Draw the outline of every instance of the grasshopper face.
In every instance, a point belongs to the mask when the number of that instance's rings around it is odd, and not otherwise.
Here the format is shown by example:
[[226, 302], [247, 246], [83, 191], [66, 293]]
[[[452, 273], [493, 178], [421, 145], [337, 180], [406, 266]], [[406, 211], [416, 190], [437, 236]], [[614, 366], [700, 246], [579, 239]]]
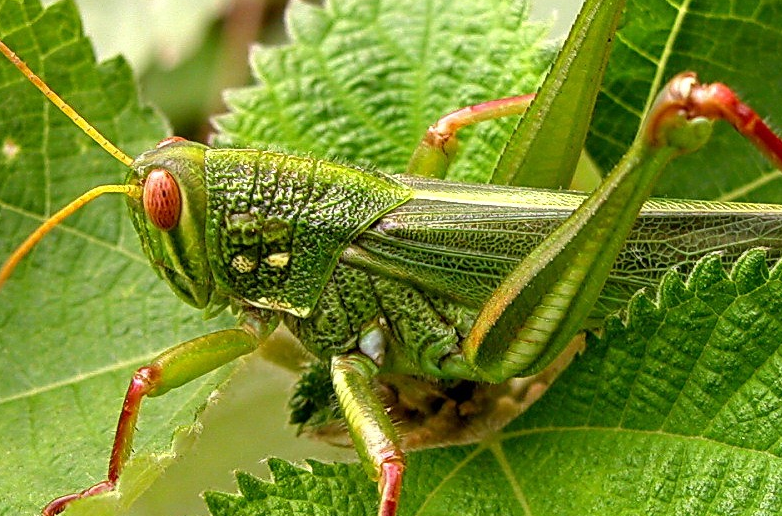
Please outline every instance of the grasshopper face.
[[166, 139], [156, 148], [141, 155], [134, 161], [125, 183], [144, 187], [143, 199], [128, 198], [128, 203], [133, 223], [140, 238], [142, 247], [152, 266], [180, 298], [198, 308], [206, 308], [215, 293], [213, 276], [208, 261], [205, 243], [206, 192], [205, 188], [204, 153], [207, 147], [201, 144], [175, 139]]

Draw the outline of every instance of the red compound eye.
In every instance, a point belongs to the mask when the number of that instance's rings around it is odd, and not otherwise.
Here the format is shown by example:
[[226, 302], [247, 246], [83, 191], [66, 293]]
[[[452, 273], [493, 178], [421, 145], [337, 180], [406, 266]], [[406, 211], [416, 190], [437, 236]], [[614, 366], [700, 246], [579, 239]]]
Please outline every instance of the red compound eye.
[[164, 231], [169, 231], [177, 225], [181, 209], [181, 200], [178, 185], [169, 172], [164, 169], [154, 169], [149, 174], [144, 182], [143, 205], [148, 217], [155, 226]]
[[156, 148], [160, 148], [168, 145], [172, 143], [183, 141], [186, 141], [186, 139], [182, 137], [176, 136], [173, 136], [163, 139], [157, 143]]

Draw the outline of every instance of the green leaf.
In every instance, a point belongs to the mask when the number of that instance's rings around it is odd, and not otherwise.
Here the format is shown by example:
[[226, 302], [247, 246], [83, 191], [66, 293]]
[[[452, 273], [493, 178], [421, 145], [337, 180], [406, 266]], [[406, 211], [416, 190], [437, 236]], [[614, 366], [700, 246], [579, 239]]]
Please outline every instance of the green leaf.
[[[286, 16], [292, 44], [280, 47], [258, 47], [251, 58], [258, 86], [228, 92], [225, 99], [232, 112], [215, 120], [219, 131], [214, 142], [220, 146], [282, 147], [291, 151], [367, 163], [391, 173], [402, 172], [427, 127], [447, 113], [466, 105], [535, 90], [551, 55], [543, 26], [526, 21], [526, 9], [521, 2], [492, 2], [490, 10], [482, 2], [349, 0], [328, 2], [322, 9], [298, 0], [291, 4]], [[461, 154], [449, 172], [449, 178], [487, 182], [499, 153], [514, 125], [513, 118], [484, 124], [460, 133]]]
[[268, 463], [273, 477], [273, 482], [267, 482], [244, 473], [237, 473], [237, 480], [241, 494], [239, 495], [211, 492], [205, 494], [205, 499], [213, 516], [249, 515], [275, 513], [283, 514], [335, 514], [357, 516], [376, 512], [376, 485], [368, 479], [366, 473], [358, 465], [336, 464], [327, 465], [313, 460], [307, 461], [308, 469], [304, 469], [278, 459], [269, 459]]
[[[590, 337], [586, 350], [528, 412], [481, 444], [411, 453], [400, 507], [400, 515], [481, 514], [513, 515], [520, 514], [595, 515], [615, 514], [768, 515], [782, 512], [782, 447], [782, 364], [779, 359], [782, 333], [782, 265], [769, 274], [764, 253], [757, 249], [740, 258], [728, 277], [717, 254], [703, 258], [686, 281], [675, 271], [664, 276], [656, 300], [641, 292], [630, 303], [627, 318], [610, 317], [603, 338]], [[274, 482], [265, 482], [238, 474], [241, 495], [209, 493], [206, 498], [214, 516], [274, 514], [346, 514], [346, 496], [351, 515], [373, 515], [376, 506], [367, 506], [366, 497], [375, 498], [371, 481], [360, 481], [361, 467], [310, 463], [311, 473], [285, 463], [273, 462]], [[359, 501], [351, 496], [367, 492]]]
[[[617, 162], [634, 136], [641, 118], [648, 109], [659, 88], [674, 75], [685, 70], [695, 70], [703, 82], [724, 82], [739, 92], [743, 99], [776, 127], [782, 127], [782, 105], [779, 100], [782, 69], [775, 65], [782, 53], [782, 6], [777, 0], [729, 2], [718, 0], [683, 0], [679, 2], [637, 0], [628, 2], [623, 25], [616, 39], [587, 145], [589, 151], [603, 169], [607, 170]], [[698, 153], [678, 159], [663, 175], [656, 191], [658, 195], [704, 199], [745, 200], [760, 202], [782, 202], [782, 176], [726, 124], [719, 124], [708, 146]]]
[[[36, 514], [49, 499], [84, 488], [104, 478], [114, 429], [126, 387], [134, 369], [169, 346], [201, 334], [216, 323], [204, 324], [201, 314], [183, 305], [152, 272], [129, 222], [124, 199], [111, 197], [95, 201], [45, 238], [20, 265], [0, 293], [0, 363], [4, 379], [0, 384], [0, 493], [0, 515]], [[121, 182], [127, 172], [61, 114], [4, 58], [0, 64], [0, 135], [0, 256], [4, 259], [47, 216], [94, 185]], [[134, 156], [166, 135], [166, 127], [154, 111], [139, 104], [131, 72], [120, 58], [96, 66], [90, 45], [81, 32], [78, 14], [71, 2], [59, 3], [42, 12], [38, 1], [0, 0], [0, 38], [26, 60], [54, 89], [123, 150]], [[220, 378], [213, 376], [146, 406], [135, 447], [151, 455], [140, 456], [143, 463], [158, 463], [169, 457], [173, 429], [193, 422], [193, 415]], [[126, 483], [148, 482], [157, 471]]]

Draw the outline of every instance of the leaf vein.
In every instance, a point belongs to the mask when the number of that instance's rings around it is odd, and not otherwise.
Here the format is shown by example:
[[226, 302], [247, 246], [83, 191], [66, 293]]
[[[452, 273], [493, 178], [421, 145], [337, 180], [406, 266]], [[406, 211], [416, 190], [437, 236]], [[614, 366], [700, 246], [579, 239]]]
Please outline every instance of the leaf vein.
[[78, 374], [58, 381], [43, 385], [1, 398], [0, 399], [0, 406], [19, 400], [27, 399], [64, 387], [73, 386], [87, 380], [103, 375], [112, 373], [116, 371], [128, 368], [134, 365], [151, 361], [158, 354], [157, 352], [141, 356], [137, 356], [120, 362], [113, 363], [104, 367], [98, 368], [83, 374]]
[[502, 472], [506, 476], [514, 494], [527, 516], [532, 516], [533, 513], [526, 497], [513, 472], [509, 462], [502, 448], [498, 442], [492, 442], [488, 447], [500, 465]]

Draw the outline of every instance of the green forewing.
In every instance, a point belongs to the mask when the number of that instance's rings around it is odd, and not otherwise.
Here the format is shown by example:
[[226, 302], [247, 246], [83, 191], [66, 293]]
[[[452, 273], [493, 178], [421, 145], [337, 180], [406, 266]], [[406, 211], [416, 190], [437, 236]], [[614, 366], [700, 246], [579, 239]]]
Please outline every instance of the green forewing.
[[[353, 248], [362, 252], [351, 254], [351, 260], [361, 260], [361, 264], [414, 284], [424, 289], [476, 309], [491, 295], [501, 280], [582, 202], [586, 196], [580, 193], [477, 185], [466, 188], [462, 185], [404, 176], [403, 181], [414, 189], [416, 198], [395, 209], [356, 239]], [[734, 260], [751, 247], [768, 246], [769, 261], [782, 256], [782, 208], [776, 205], [728, 204], [657, 199], [645, 203], [609, 277], [590, 319], [592, 325], [599, 325], [605, 316], [624, 307], [632, 295], [641, 288], [654, 287], [666, 271], [675, 266], [683, 273], [691, 272], [696, 259], [703, 253], [720, 251], [727, 259]], [[755, 228], [751, 236], [742, 229], [750, 224]], [[454, 202], [443, 202], [450, 197]]]

